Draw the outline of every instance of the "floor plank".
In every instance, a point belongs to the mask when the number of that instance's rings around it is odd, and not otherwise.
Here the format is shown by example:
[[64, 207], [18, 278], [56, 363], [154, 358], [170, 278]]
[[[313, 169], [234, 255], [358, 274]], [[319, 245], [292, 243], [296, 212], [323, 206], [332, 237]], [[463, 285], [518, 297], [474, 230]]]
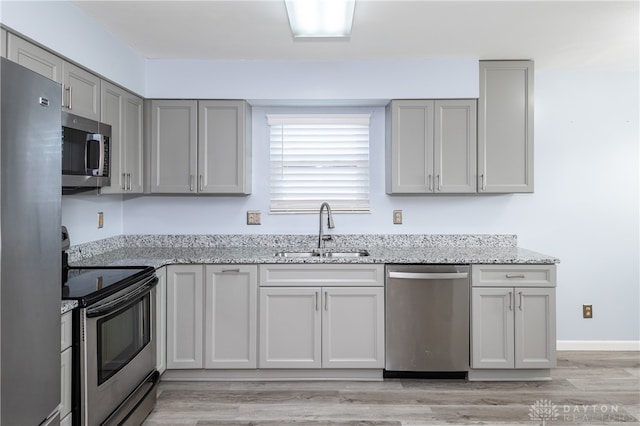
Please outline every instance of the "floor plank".
[[[640, 352], [559, 352], [558, 367], [552, 371], [553, 380], [549, 382], [469, 382], [462, 380], [424, 380], [394, 379], [377, 382], [323, 381], [240, 382], [161, 382], [156, 407], [145, 422], [144, 426], [288, 426], [418, 426], [452, 424], [483, 425], [521, 425], [542, 424], [542, 415], [549, 425], [640, 425]], [[534, 411], [534, 404], [543, 405], [548, 411]]]

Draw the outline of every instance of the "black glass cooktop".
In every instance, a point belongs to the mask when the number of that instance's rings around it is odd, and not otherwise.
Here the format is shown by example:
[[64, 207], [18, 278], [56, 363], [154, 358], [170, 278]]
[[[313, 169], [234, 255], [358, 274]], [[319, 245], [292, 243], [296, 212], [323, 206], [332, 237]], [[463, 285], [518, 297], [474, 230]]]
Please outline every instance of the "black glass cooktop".
[[78, 300], [80, 307], [85, 307], [129, 286], [154, 275], [155, 271], [154, 267], [134, 266], [128, 266], [124, 267], [68, 267], [68, 277], [62, 288], [62, 300]]

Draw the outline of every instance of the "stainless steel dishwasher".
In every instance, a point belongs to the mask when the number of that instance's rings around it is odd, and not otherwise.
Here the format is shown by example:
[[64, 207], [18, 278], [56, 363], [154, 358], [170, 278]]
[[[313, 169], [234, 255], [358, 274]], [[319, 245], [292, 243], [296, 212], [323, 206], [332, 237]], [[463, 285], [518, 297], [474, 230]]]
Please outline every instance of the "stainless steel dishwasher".
[[464, 378], [469, 368], [469, 332], [470, 298], [469, 265], [387, 265], [385, 291], [386, 316], [385, 321], [386, 340], [385, 349], [386, 354], [385, 377], [395, 377], [420, 376], [420, 373], [439, 373], [431, 376], [455, 377]]

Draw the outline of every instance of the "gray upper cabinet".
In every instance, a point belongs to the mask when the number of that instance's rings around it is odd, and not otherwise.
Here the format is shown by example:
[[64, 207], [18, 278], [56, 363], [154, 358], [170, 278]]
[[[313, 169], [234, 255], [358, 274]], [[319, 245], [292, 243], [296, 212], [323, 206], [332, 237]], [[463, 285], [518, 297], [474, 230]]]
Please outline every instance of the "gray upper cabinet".
[[478, 193], [521, 193], [533, 192], [533, 91], [534, 67], [532, 61], [480, 61], [480, 97], [478, 111]]
[[63, 109], [71, 113], [98, 121], [100, 120], [100, 95], [101, 79], [97, 76], [87, 71], [68, 62], [63, 62], [64, 87], [63, 102], [65, 102]]
[[151, 104], [151, 166], [152, 170], [151, 193], [249, 194], [251, 187], [251, 153], [250, 108], [245, 101], [153, 100]]
[[251, 190], [251, 111], [246, 101], [225, 101], [207, 100], [198, 102], [198, 148], [199, 192], [217, 194], [249, 194]]
[[476, 193], [476, 101], [472, 99], [462, 100], [394, 100], [387, 106], [387, 180], [386, 191], [390, 194], [468, 193]]
[[0, 28], [0, 56], [6, 58], [7, 58], [7, 31], [4, 29]]
[[[50, 52], [35, 45], [9, 32], [7, 40], [7, 54], [8, 59], [50, 79], [59, 83], [63, 84], [63, 59]], [[65, 101], [63, 95], [63, 102]]]
[[151, 182], [150, 189], [152, 193], [196, 193], [197, 158], [197, 101], [171, 100], [152, 100], [151, 105]]
[[112, 134], [110, 150], [111, 158], [111, 186], [103, 187], [99, 190], [103, 193], [142, 193], [143, 189], [143, 100], [125, 90], [106, 81], [101, 81], [101, 121], [112, 126]]
[[434, 185], [434, 192], [451, 193], [476, 193], [476, 187], [477, 137], [476, 122], [477, 118], [476, 101], [472, 99], [464, 99], [460, 100], [435, 100], [435, 117], [434, 124], [435, 128], [434, 147], [434, 172], [436, 177]]
[[62, 104], [63, 110], [98, 121], [100, 120], [100, 87], [101, 81], [99, 77], [66, 61], [54, 54], [9, 32], [8, 36], [7, 49], [8, 59], [63, 85]]

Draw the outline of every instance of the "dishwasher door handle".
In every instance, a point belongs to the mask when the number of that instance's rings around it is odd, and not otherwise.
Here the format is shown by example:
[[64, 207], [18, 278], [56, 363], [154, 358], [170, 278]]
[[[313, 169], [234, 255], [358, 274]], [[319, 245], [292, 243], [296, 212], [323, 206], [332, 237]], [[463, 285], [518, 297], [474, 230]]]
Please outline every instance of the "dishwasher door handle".
[[468, 272], [454, 272], [432, 273], [401, 272], [393, 271], [389, 271], [389, 278], [405, 279], [416, 280], [432, 280], [463, 279], [468, 277]]

